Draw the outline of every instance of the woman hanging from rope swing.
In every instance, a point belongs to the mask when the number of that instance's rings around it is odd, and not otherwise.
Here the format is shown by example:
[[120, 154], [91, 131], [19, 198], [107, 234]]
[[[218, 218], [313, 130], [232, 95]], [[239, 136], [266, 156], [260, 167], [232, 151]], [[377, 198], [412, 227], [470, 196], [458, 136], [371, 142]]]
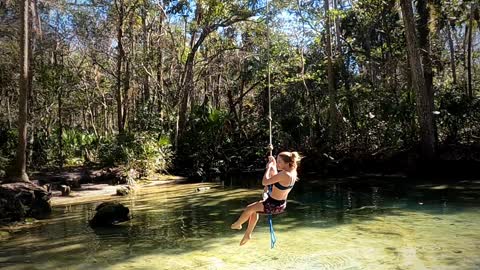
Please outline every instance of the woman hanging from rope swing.
[[259, 218], [259, 213], [270, 214], [277, 214], [281, 213], [285, 210], [287, 197], [293, 186], [297, 180], [297, 169], [300, 159], [300, 155], [296, 152], [281, 152], [278, 156], [276, 161], [273, 156], [269, 156], [269, 160], [267, 164], [265, 173], [262, 180], [262, 183], [265, 187], [265, 192], [270, 185], [272, 192], [267, 192], [266, 197], [264, 194], [264, 200], [259, 201], [248, 205], [238, 219], [231, 226], [232, 229], [242, 230], [242, 224], [248, 220], [248, 226], [244, 236], [239, 245], [243, 245], [249, 240]]
[[[297, 180], [297, 168], [301, 158], [297, 152], [281, 152], [278, 156], [276, 161], [272, 154], [273, 147], [272, 142], [272, 121], [271, 98], [270, 67], [270, 53], [267, 49], [267, 74], [268, 96], [268, 110], [269, 132], [269, 160], [267, 164], [265, 173], [261, 182], [265, 187], [264, 199], [260, 201], [248, 205], [238, 219], [231, 225], [231, 229], [242, 230], [242, 224], [248, 220], [248, 226], [240, 245], [244, 245], [250, 238], [259, 218], [259, 213], [264, 213], [269, 215], [269, 219], [271, 239], [271, 247], [274, 247], [276, 240], [273, 230], [271, 215], [281, 213], [285, 210], [287, 197], [293, 186]], [[269, 14], [269, 1], [267, 0], [266, 7], [267, 14]], [[269, 31], [267, 31], [268, 46], [270, 47]], [[269, 26], [269, 16], [267, 16], [267, 30]]]

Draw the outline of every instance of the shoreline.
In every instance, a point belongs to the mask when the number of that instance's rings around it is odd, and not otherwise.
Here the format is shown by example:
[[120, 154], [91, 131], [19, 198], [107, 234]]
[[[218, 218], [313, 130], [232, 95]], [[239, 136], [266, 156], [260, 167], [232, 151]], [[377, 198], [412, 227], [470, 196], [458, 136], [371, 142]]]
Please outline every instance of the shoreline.
[[[112, 200], [126, 197], [129, 195], [121, 196], [117, 195], [117, 189], [121, 187], [125, 187], [129, 185], [112, 185], [104, 183], [88, 183], [86, 184], [82, 184], [82, 187], [77, 189], [72, 189], [70, 195], [66, 196], [61, 196], [61, 191], [52, 191], [52, 196], [50, 200], [50, 203], [52, 207], [68, 205], [72, 205], [90, 203], [105, 200]], [[169, 175], [161, 175], [163, 176], [158, 176], [153, 180], [148, 179], [141, 181], [132, 188], [132, 192], [140, 190], [147, 190], [151, 187], [163, 185], [181, 183], [187, 180], [185, 177]]]
[[[102, 183], [92, 183], [88, 184], [83, 184], [81, 188], [72, 190], [69, 196], [61, 196], [61, 191], [52, 191], [52, 196], [50, 200], [50, 204], [52, 208], [57, 207], [84, 204], [99, 202], [103, 202], [119, 200], [127, 198], [130, 194], [123, 196], [116, 195], [117, 188], [126, 186], [128, 185], [113, 185]], [[141, 190], [143, 194], [149, 194], [148, 190], [152, 190], [153, 193], [160, 186], [172, 184], [178, 184], [186, 182], [187, 178], [179, 176], [167, 175], [157, 175], [154, 180], [148, 179], [140, 181], [131, 191], [132, 194]], [[48, 223], [48, 221], [56, 217], [50, 216], [49, 218], [41, 219], [27, 218], [23, 221], [4, 224], [0, 224], [0, 241], [7, 240], [10, 236], [11, 233], [38, 226]]]

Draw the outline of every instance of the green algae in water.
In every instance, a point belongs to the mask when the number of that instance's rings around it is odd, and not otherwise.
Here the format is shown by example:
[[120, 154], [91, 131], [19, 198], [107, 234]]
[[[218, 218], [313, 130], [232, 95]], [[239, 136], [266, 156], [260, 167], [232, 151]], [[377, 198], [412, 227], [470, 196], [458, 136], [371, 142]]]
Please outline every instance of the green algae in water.
[[10, 233], [5, 231], [0, 231], [0, 240], [2, 240], [6, 239], [10, 237]]

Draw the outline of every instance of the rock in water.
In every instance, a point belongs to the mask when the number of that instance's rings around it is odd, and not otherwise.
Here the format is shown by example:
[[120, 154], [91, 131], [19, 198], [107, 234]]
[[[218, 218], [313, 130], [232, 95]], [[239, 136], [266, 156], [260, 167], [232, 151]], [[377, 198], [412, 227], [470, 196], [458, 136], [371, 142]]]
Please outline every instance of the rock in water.
[[46, 190], [45, 188], [29, 182], [20, 182], [16, 183], [0, 184], [0, 221], [10, 222], [21, 221], [28, 217], [39, 219], [46, 217], [51, 213], [51, 208], [50, 203], [51, 193]]
[[128, 207], [125, 207], [123, 204], [114, 202], [104, 202], [96, 207], [96, 213], [94, 217], [90, 221], [90, 226], [93, 227], [111, 226], [116, 224], [122, 222], [130, 220], [129, 211]]
[[70, 186], [66, 185], [62, 185], [61, 184], [60, 189], [62, 193], [62, 196], [69, 196], [71, 191], [71, 190]]
[[117, 187], [116, 194], [119, 196], [124, 196], [128, 195], [131, 191], [132, 190], [130, 186], [123, 186], [118, 188]]

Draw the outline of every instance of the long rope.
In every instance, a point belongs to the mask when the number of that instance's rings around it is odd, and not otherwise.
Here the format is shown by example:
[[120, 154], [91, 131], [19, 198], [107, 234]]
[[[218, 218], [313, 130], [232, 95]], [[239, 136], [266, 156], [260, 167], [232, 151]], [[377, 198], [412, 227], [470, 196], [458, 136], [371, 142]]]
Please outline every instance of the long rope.
[[270, 66], [270, 30], [269, 26], [270, 22], [269, 9], [269, 1], [267, 0], [266, 4], [267, 18], [267, 76], [268, 104], [268, 110], [269, 132], [269, 155], [272, 156], [273, 147], [272, 140], [272, 123], [271, 102], [271, 87]]
[[[270, 61], [270, 31], [269, 24], [270, 20], [269, 11], [269, 0], [266, 1], [267, 23], [267, 79], [268, 101], [268, 110], [269, 132], [269, 156], [272, 156], [273, 147], [272, 138], [272, 124], [271, 101], [271, 94]], [[270, 231], [271, 245], [271, 249], [275, 248], [276, 238], [273, 226], [272, 214], [268, 214], [268, 222]], [[272, 190], [271, 184], [268, 188], [268, 193], [271, 194]]]

